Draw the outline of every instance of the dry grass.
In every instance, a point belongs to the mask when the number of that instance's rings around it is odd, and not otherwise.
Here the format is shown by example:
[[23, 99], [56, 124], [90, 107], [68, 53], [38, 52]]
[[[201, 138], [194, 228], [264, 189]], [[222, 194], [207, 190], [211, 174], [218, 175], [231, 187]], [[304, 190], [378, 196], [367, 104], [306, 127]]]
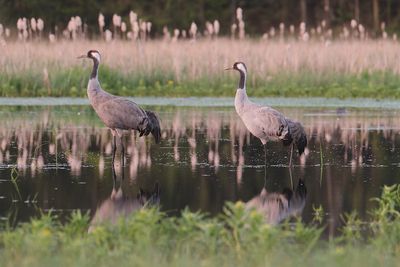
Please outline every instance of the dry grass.
[[314, 96], [337, 97], [393, 97], [400, 98], [400, 90], [398, 90], [400, 68], [398, 42], [389, 40], [339, 40], [331, 42], [313, 41], [302, 41], [256, 40], [252, 39], [234, 40], [224, 38], [192, 40], [185, 40], [176, 42], [156, 40], [132, 42], [117, 40], [111, 42], [97, 41], [61, 41], [53, 43], [43, 42], [21, 42], [7, 43], [0, 52], [0, 96], [84, 96], [91, 63], [87, 60], [79, 60], [75, 58], [91, 49], [100, 50], [103, 59], [100, 74], [100, 79], [104, 88], [116, 94], [143, 96], [231, 96], [237, 81], [237, 75], [223, 70], [237, 61], [246, 62], [249, 72], [248, 84], [252, 94], [256, 96]]
[[0, 72], [10, 74], [24, 72], [42, 73], [44, 68], [49, 69], [49, 74], [58, 69], [62, 69], [90, 64], [79, 61], [75, 57], [92, 49], [98, 49], [103, 55], [103, 64], [124, 74], [130, 74], [134, 73], [147, 74], [159, 71], [173, 75], [176, 81], [191, 80], [207, 77], [214, 78], [226, 75], [222, 70], [236, 61], [243, 61], [247, 64], [251, 79], [266, 79], [270, 75], [275, 75], [281, 73], [289, 73], [298, 74], [307, 71], [316, 74], [335, 73], [342, 74], [358, 74], [362, 72], [388, 71], [398, 74], [400, 70], [398, 42], [389, 41], [335, 41], [331, 43], [315, 42], [303, 42], [299, 41], [282, 43], [277, 41], [272, 42], [251, 40], [233, 41], [226, 39], [208, 40], [174, 42], [153, 41], [138, 43], [115, 41], [110, 43], [85, 41], [75, 42], [59, 42], [54, 44], [37, 42], [25, 43], [18, 42], [9, 44], [2, 48], [0, 58]]

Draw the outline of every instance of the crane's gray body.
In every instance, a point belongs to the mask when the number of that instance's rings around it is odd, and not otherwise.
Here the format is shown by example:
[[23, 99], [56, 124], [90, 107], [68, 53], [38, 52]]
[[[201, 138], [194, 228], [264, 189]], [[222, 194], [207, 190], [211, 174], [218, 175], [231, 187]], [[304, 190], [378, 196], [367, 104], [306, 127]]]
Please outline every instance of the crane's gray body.
[[129, 130], [131, 129], [140, 131], [147, 127], [148, 117], [144, 110], [140, 108], [137, 104], [127, 99], [115, 96], [108, 93], [101, 89], [98, 80], [93, 78], [89, 80], [87, 91], [88, 97], [91, 104], [101, 120], [109, 128], [115, 130]]
[[262, 106], [252, 102], [248, 98], [245, 89], [237, 89], [235, 100], [235, 107], [236, 111], [248, 130], [255, 136], [261, 140], [264, 145], [269, 141], [276, 141], [285, 138], [289, 132], [289, 125], [286, 118], [282, 114], [275, 110], [269, 107]]

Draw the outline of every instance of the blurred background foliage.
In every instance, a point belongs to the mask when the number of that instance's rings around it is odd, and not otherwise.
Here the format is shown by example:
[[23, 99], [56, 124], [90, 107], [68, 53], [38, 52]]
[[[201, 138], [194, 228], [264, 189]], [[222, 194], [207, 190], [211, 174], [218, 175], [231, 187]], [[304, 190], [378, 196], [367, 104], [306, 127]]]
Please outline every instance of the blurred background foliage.
[[303, 21], [313, 27], [325, 19], [327, 26], [340, 31], [344, 24], [354, 19], [361, 23], [373, 32], [378, 32], [382, 21], [386, 23], [387, 30], [391, 32], [400, 32], [400, 1], [396, 0], [267, 0], [200, 0], [196, 1], [180, 0], [111, 0], [0, 0], [0, 22], [6, 25], [15, 27], [15, 23], [19, 17], [42, 17], [46, 24], [46, 31], [65, 28], [66, 24], [71, 16], [79, 15], [88, 26], [90, 34], [98, 34], [97, 20], [99, 12], [105, 14], [107, 26], [111, 25], [112, 14], [116, 13], [127, 19], [130, 10], [134, 10], [140, 17], [153, 23], [153, 35], [161, 35], [162, 27], [166, 25], [171, 28], [189, 28], [191, 22], [195, 21], [199, 25], [204, 25], [207, 20], [211, 21], [218, 19], [221, 23], [221, 32], [225, 34], [229, 33], [231, 25], [235, 18], [235, 9], [241, 6], [244, 10], [244, 19], [246, 23], [246, 32], [251, 35], [259, 35], [282, 22], [289, 24], [297, 25]]

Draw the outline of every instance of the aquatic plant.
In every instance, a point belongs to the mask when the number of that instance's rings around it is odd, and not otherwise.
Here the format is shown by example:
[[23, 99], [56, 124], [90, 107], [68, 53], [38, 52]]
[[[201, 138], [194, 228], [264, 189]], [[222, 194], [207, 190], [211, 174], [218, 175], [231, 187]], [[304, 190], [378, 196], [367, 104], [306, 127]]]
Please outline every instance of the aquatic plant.
[[[247, 210], [242, 202], [228, 204], [220, 216], [212, 217], [185, 209], [179, 217], [170, 217], [154, 208], [139, 210], [127, 218], [115, 224], [98, 225], [89, 234], [87, 230], [89, 225], [89, 216], [78, 211], [74, 212], [67, 223], [61, 224], [53, 214], [49, 213], [13, 228], [7, 227], [0, 232], [0, 257], [5, 266], [72, 266], [101, 266], [134, 264], [138, 266], [150, 266], [157, 265], [161, 262], [166, 266], [186, 265], [203, 266], [275, 266], [278, 262], [280, 266], [305, 266], [314, 265], [335, 266], [340, 265], [363, 266], [374, 266], [378, 263], [386, 265], [392, 265], [399, 260], [397, 237], [400, 236], [400, 224], [398, 220], [391, 220], [391, 227], [369, 232], [366, 239], [359, 239], [364, 233], [354, 215], [347, 215], [345, 220], [347, 229], [338, 236], [327, 239], [320, 236], [324, 228], [319, 226], [307, 226], [298, 219], [292, 223], [288, 221], [275, 227], [265, 223], [261, 214], [254, 210]], [[398, 200], [394, 192], [400, 190], [400, 185], [385, 187], [378, 207], [374, 210], [381, 218], [398, 210]], [[368, 229], [376, 227], [377, 223], [387, 223], [373, 218], [371, 222], [362, 222]], [[389, 206], [391, 211], [382, 213]]]

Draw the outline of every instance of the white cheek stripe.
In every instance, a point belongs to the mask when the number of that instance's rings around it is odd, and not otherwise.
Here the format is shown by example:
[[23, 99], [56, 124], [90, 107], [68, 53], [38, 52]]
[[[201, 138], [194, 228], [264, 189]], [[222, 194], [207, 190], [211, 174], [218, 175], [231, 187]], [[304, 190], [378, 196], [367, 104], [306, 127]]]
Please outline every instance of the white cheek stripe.
[[92, 52], [92, 54], [100, 63], [100, 54], [96, 52]]
[[242, 65], [244, 64], [239, 64], [237, 65], [239, 69], [245, 73], [246, 73], [246, 70], [244, 66]]

